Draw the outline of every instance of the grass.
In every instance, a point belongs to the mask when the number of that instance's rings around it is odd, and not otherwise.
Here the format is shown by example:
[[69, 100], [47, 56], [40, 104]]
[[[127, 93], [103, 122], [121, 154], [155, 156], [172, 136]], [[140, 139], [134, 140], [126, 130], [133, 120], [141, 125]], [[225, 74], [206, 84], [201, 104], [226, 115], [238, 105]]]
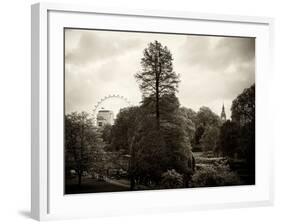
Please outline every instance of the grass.
[[98, 180], [88, 177], [83, 177], [81, 186], [78, 185], [78, 178], [67, 179], [66, 181], [65, 188], [65, 194], [71, 194], [86, 193], [90, 193], [109, 192], [113, 192], [128, 191], [130, 187], [125, 186], [117, 185], [113, 183], [109, 183], [103, 180]]

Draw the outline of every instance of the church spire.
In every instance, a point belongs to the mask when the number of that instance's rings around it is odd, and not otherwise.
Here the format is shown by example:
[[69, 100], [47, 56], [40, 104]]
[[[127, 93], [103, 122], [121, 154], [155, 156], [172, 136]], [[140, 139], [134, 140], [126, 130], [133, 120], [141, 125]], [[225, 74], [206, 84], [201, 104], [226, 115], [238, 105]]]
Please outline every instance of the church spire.
[[221, 119], [224, 123], [226, 121], [226, 117], [225, 110], [224, 103], [223, 103], [221, 115]]

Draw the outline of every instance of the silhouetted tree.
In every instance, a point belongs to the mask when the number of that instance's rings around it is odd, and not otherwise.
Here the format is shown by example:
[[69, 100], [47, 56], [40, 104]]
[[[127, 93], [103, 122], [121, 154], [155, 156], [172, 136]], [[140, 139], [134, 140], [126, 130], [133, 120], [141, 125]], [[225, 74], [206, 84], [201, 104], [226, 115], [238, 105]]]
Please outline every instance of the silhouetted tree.
[[236, 155], [239, 150], [239, 138], [240, 136], [239, 129], [238, 125], [234, 122], [228, 120], [221, 126], [220, 133], [220, 146], [222, 154], [225, 156], [232, 158]]
[[102, 139], [98, 135], [97, 131], [96, 131], [91, 119], [90, 119], [88, 114], [84, 112], [78, 113], [74, 112], [65, 116], [65, 147], [66, 159], [68, 159], [65, 164], [73, 164], [73, 167], [76, 171], [78, 175], [78, 185], [80, 186], [82, 181], [82, 177], [83, 171], [88, 171], [93, 165], [94, 160], [98, 153], [102, 148]]
[[143, 97], [155, 102], [155, 111], [157, 128], [160, 129], [160, 101], [163, 96], [168, 95], [174, 94], [177, 90], [179, 81], [179, 75], [174, 72], [172, 63], [173, 59], [171, 53], [166, 46], [164, 48], [161, 43], [157, 41], [152, 42], [154, 43], [149, 43], [148, 47], [143, 52], [144, 56], [141, 60], [142, 71], [136, 74], [135, 76], [139, 84], [140, 89], [143, 93]]
[[244, 89], [244, 91], [232, 102], [231, 111], [232, 112], [231, 117], [233, 121], [239, 124], [239, 126], [244, 126], [255, 122], [255, 84], [253, 84], [250, 88]]
[[173, 59], [171, 53], [166, 46], [164, 47], [157, 41], [149, 44], [144, 51], [144, 55], [141, 61], [142, 71], [135, 75], [142, 93], [143, 99], [140, 107], [142, 115], [135, 119], [135, 124], [132, 136], [134, 137], [130, 138], [131, 166], [131, 189], [133, 189], [136, 180], [146, 182], [150, 182], [156, 184], [160, 184], [162, 174], [169, 170], [173, 169], [183, 176], [184, 185], [187, 186], [194, 168], [194, 159], [192, 155], [190, 141], [194, 131], [194, 123], [188, 117], [184, 110], [180, 110], [180, 104], [178, 99], [175, 94], [178, 90], [179, 75], [174, 72], [172, 63]]
[[233, 101], [231, 109], [232, 113], [232, 119], [239, 127], [240, 134], [239, 138], [240, 146], [240, 150], [238, 156], [246, 159], [246, 164], [248, 171], [248, 183], [253, 184], [255, 181], [255, 83], [251, 87], [247, 88]]

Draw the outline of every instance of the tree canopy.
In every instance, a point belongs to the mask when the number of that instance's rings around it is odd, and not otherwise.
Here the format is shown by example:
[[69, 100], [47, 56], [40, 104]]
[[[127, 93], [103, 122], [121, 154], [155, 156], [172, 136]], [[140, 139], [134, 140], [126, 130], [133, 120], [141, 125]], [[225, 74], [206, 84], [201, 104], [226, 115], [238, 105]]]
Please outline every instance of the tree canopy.
[[148, 47], [144, 49], [144, 55], [141, 61], [142, 71], [135, 75], [141, 91], [143, 95], [143, 99], [140, 108], [142, 112], [137, 126], [135, 126], [134, 137], [131, 146], [134, 156], [132, 156], [135, 165], [131, 166], [136, 179], [140, 176], [147, 178], [157, 183], [161, 180], [163, 172], [174, 169], [183, 175], [185, 184], [187, 183], [193, 170], [194, 161], [192, 155], [190, 142], [193, 136], [195, 129], [194, 124], [191, 117], [189, 117], [191, 111], [185, 111], [185, 109], [180, 109], [180, 103], [176, 95], [178, 90], [179, 74], [173, 71], [172, 55], [168, 48], [157, 41], [149, 43]]
[[65, 144], [66, 162], [69, 166], [68, 169], [74, 169], [78, 174], [78, 184], [81, 185], [81, 178], [83, 171], [89, 171], [93, 166], [95, 161], [99, 161], [101, 153], [103, 148], [103, 144], [102, 140], [94, 126], [88, 114], [84, 112], [78, 113], [74, 112], [65, 116]]
[[193, 142], [193, 149], [196, 151], [215, 151], [218, 143], [219, 135], [219, 130], [222, 123], [218, 115], [213, 112], [210, 108], [204, 106], [199, 109], [199, 110], [196, 114], [195, 118], [193, 118], [195, 123], [195, 128], [196, 126]]
[[246, 88], [232, 103], [231, 112], [232, 112], [231, 116], [233, 121], [240, 124], [242, 126], [246, 125], [246, 124], [254, 122], [255, 118], [255, 84], [253, 84], [250, 88]]
[[177, 91], [179, 80], [179, 75], [173, 71], [173, 59], [171, 53], [167, 47], [163, 47], [161, 43], [157, 41], [152, 42], [154, 43], [149, 43], [148, 47], [144, 49], [143, 56], [141, 60], [142, 71], [136, 74], [135, 76], [139, 84], [139, 87], [143, 95], [143, 98], [146, 98], [146, 101], [153, 101], [155, 106], [155, 112], [157, 127], [159, 130], [160, 126], [160, 117], [161, 111], [160, 106], [160, 102], [163, 97], [166, 96], [174, 95]]
[[231, 108], [231, 115], [232, 121], [225, 122], [221, 128], [220, 141], [222, 153], [228, 156], [232, 159], [236, 157], [244, 160], [244, 168], [246, 169], [247, 173], [246, 183], [251, 184], [255, 184], [255, 83], [251, 87], [247, 88], [233, 100]]

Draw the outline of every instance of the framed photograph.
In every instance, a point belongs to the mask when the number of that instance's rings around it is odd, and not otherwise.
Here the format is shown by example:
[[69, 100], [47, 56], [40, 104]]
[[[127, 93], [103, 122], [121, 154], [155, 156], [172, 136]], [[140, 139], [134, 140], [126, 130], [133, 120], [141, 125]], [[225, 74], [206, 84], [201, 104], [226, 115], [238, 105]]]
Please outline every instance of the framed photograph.
[[142, 213], [182, 211], [197, 209], [270, 205], [273, 201], [273, 166], [272, 143], [270, 139], [271, 109], [267, 106], [271, 87], [272, 36], [273, 20], [269, 18], [158, 11], [101, 9], [79, 6], [41, 3], [32, 5], [32, 192], [31, 206], [32, 217], [39, 220], [106, 216]]

